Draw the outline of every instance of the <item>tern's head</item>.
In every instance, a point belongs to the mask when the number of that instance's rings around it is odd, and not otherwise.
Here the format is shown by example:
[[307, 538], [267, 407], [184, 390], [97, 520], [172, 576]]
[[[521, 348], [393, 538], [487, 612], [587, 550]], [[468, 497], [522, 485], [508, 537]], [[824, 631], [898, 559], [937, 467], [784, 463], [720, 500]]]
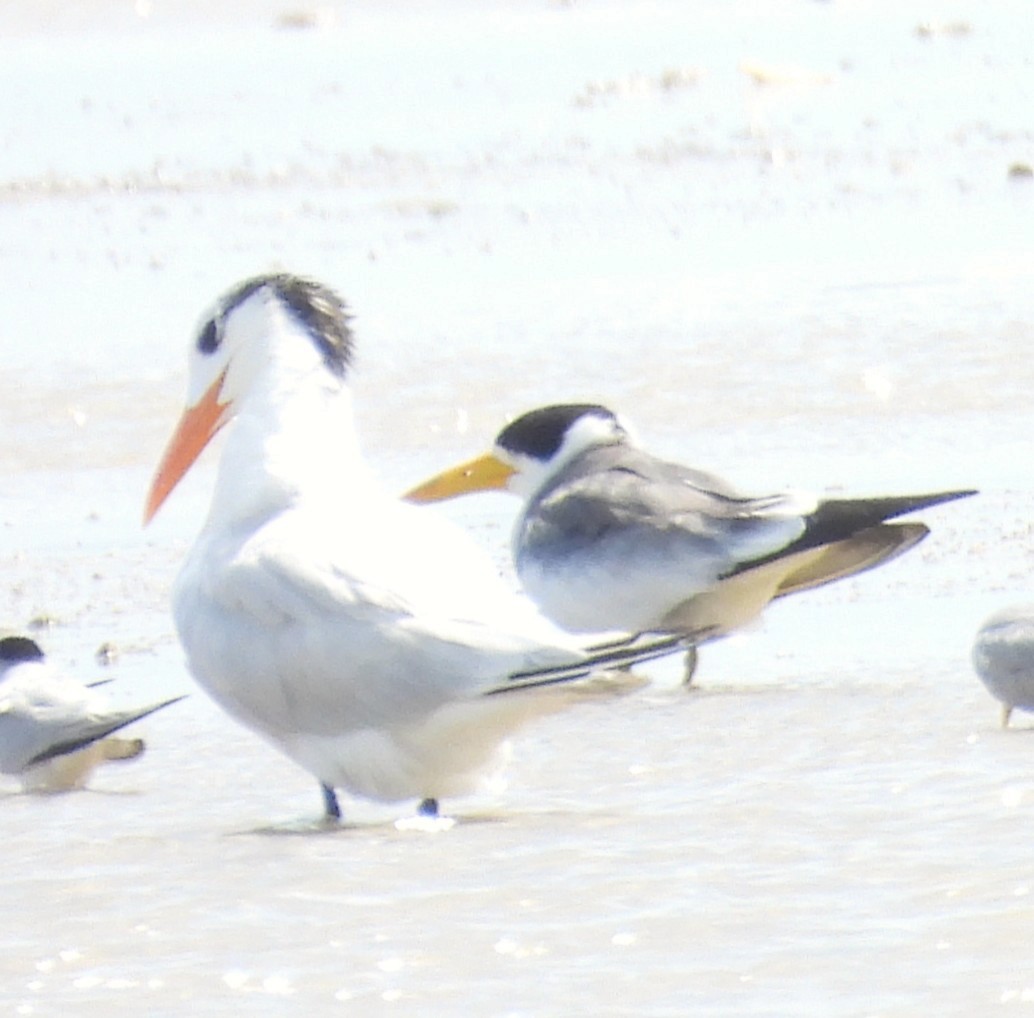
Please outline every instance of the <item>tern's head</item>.
[[44, 660], [44, 653], [36, 642], [30, 638], [22, 636], [11, 636], [0, 639], [0, 673], [17, 664], [22, 664], [27, 662], [40, 661]]
[[604, 407], [593, 404], [564, 404], [539, 408], [520, 416], [505, 427], [496, 438], [492, 452], [441, 473], [407, 493], [406, 500], [421, 503], [442, 500], [480, 490], [503, 489], [523, 497], [529, 497], [568, 464], [589, 449], [629, 442], [629, 431], [616, 415]]
[[214, 435], [233, 418], [253, 390], [263, 381], [273, 380], [289, 386], [302, 377], [317, 377], [328, 386], [341, 386], [351, 362], [354, 345], [346, 305], [333, 291], [317, 282], [286, 274], [259, 276], [242, 283], [223, 297], [203, 322], [191, 346], [187, 406], [152, 482], [144, 520], [149, 521]]

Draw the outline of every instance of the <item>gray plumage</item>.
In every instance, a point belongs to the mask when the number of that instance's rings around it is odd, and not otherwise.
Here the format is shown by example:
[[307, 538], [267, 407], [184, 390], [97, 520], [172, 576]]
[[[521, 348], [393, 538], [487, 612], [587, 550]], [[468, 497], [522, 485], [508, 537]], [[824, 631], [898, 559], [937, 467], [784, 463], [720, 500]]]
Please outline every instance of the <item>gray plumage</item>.
[[[656, 458], [626, 443], [588, 448], [530, 498], [516, 524], [513, 541], [515, 565], [524, 586], [554, 620], [571, 628], [662, 629], [709, 629], [717, 635], [750, 619], [737, 620], [712, 595], [729, 580], [754, 575], [766, 586], [777, 570], [765, 568], [781, 562], [771, 597], [782, 597], [874, 567], [912, 547], [929, 532], [923, 523], [885, 523], [896, 516], [968, 495], [969, 491], [877, 499], [817, 500], [787, 493], [758, 497], [741, 495], [720, 478]], [[605, 596], [601, 587], [619, 584], [630, 597]], [[572, 586], [581, 590], [581, 597], [570, 597]]]
[[[105, 696], [93, 686], [86, 686], [52, 667], [34, 642], [24, 637], [8, 637], [0, 641], [0, 773], [27, 778], [34, 784], [50, 785], [43, 771], [44, 766], [61, 758], [71, 757], [101, 742], [122, 728], [180, 699], [176, 697], [146, 706], [126, 709], [112, 709]], [[84, 766], [67, 768], [67, 773], [75, 773], [74, 784], [81, 784], [95, 765], [105, 759], [122, 759], [139, 754], [143, 747], [141, 743], [134, 751], [123, 746], [101, 751], [79, 761]]]
[[749, 497], [715, 476], [657, 458], [638, 447], [619, 418], [604, 407], [589, 403], [542, 407], [518, 417], [498, 434], [491, 454], [447, 470], [407, 493], [410, 499], [423, 503], [487, 488], [504, 488], [525, 500], [513, 532], [513, 558], [522, 585], [544, 614], [568, 630], [702, 634], [711, 639], [751, 622], [774, 599], [829, 583], [889, 561], [924, 539], [929, 529], [920, 522], [887, 522], [901, 515], [973, 494], [970, 490], [885, 498], [825, 499], [790, 492]]
[[1006, 608], [995, 613], [986, 620], [978, 631], [972, 650], [972, 663], [978, 676], [989, 691], [1002, 705], [1002, 726], [1006, 727], [1014, 707], [1034, 711], [1034, 604], [1024, 604]]

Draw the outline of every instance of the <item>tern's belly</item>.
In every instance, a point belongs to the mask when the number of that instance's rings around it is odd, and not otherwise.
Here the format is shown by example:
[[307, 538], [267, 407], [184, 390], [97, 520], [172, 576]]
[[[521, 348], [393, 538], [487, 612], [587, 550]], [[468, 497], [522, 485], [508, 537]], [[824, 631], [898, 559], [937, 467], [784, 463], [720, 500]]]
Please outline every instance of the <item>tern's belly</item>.
[[552, 621], [571, 632], [646, 631], [657, 627], [673, 608], [695, 593], [695, 581], [670, 569], [646, 567], [630, 562], [607, 565], [594, 560], [571, 559], [565, 562], [546, 562], [527, 556], [519, 564], [520, 579], [526, 592]]

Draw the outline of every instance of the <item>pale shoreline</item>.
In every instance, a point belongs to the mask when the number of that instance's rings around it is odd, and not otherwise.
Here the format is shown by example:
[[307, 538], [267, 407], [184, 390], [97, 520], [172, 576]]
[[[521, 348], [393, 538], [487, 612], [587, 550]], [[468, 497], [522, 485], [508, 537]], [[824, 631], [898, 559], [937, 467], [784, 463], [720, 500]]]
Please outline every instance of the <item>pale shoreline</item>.
[[[189, 692], [191, 699], [141, 726], [149, 750], [137, 765], [99, 775], [91, 792], [43, 799], [2, 791], [6, 895], [14, 921], [0, 937], [0, 1006], [29, 1015], [182, 1014], [185, 1006], [224, 1013], [509, 1015], [612, 1014], [979, 1014], [1030, 999], [1030, 718], [1008, 733], [967, 661], [972, 634], [994, 607], [1029, 598], [1034, 564], [1029, 444], [1034, 428], [1034, 272], [1028, 231], [1034, 187], [1008, 169], [1034, 157], [1026, 7], [675, 3], [405, 4], [161, 3], [16, 3], [0, 11], [0, 573], [0, 629], [32, 630], [53, 659], [132, 698]], [[696, 694], [678, 689], [679, 667], [656, 669], [656, 686], [612, 711], [589, 709], [552, 718], [519, 738], [504, 794], [445, 804], [461, 823], [440, 838], [398, 833], [394, 808], [349, 801], [342, 829], [322, 831], [312, 779], [221, 713], [191, 682], [172, 628], [167, 590], [205, 514], [215, 460], [210, 453], [145, 531], [143, 495], [183, 397], [186, 345], [208, 303], [244, 276], [279, 268], [313, 275], [340, 290], [355, 311], [357, 420], [369, 460], [392, 491], [481, 450], [507, 416], [546, 402], [593, 398], [627, 415], [651, 450], [722, 474], [751, 491], [795, 487], [863, 494], [978, 487], [982, 495], [924, 515], [932, 535], [900, 562], [774, 607], [759, 627], [702, 653]], [[487, 497], [444, 508], [507, 568], [511, 501]], [[969, 30], [921, 36], [916, 28], [932, 19]], [[784, 68], [784, 80], [756, 84], [757, 69]], [[120, 652], [106, 668], [94, 656], [109, 642]]]

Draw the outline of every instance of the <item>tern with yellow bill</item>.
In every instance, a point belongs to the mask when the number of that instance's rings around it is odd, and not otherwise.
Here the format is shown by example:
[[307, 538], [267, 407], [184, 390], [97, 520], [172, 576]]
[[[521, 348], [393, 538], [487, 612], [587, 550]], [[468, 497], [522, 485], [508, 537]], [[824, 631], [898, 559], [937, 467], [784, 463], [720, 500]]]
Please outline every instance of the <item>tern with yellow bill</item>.
[[713, 639], [752, 622], [772, 600], [850, 576], [882, 564], [911, 548], [929, 533], [921, 522], [887, 523], [898, 516], [970, 495], [972, 491], [857, 499], [827, 499], [803, 494], [742, 495], [718, 477], [657, 458], [640, 448], [619, 416], [594, 403], [542, 407], [516, 418], [497, 435], [492, 452], [440, 474], [405, 495], [412, 502], [431, 502], [478, 490], [505, 490], [524, 499], [512, 536], [512, 554], [521, 585], [547, 617], [570, 632], [705, 633]]
[[627, 641], [592, 650], [552, 624], [500, 579], [490, 559], [460, 529], [384, 492], [361, 456], [353, 420], [351, 384], [354, 338], [344, 301], [324, 285], [289, 274], [260, 276], [236, 286], [207, 316], [191, 347], [188, 405], [154, 479], [145, 514], [150, 519], [216, 432], [227, 427], [208, 519], [181, 569], [173, 597], [175, 623], [194, 677], [230, 715], [261, 734], [321, 782], [327, 816], [340, 816], [336, 788], [380, 801], [416, 800], [423, 815], [436, 817], [439, 799], [474, 792], [498, 774], [508, 737], [525, 721], [560, 708], [587, 691], [579, 680], [596, 667], [621, 666], [680, 650], [679, 640], [655, 638]]

